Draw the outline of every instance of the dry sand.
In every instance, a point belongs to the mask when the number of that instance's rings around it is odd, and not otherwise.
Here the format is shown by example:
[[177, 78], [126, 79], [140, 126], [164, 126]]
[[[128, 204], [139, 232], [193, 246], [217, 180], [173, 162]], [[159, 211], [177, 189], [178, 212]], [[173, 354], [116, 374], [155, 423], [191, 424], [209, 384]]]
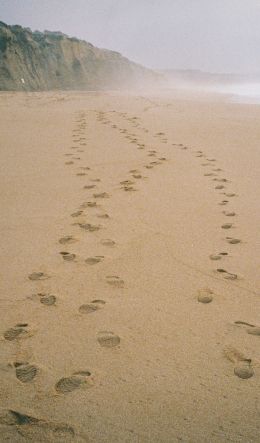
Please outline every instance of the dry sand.
[[260, 335], [259, 268], [259, 170], [260, 110], [259, 106], [232, 104], [213, 97], [198, 99], [152, 98], [119, 94], [71, 93], [2, 93], [0, 97], [1, 165], [1, 342], [1, 408], [0, 412], [1, 442], [172, 443], [182, 441], [186, 443], [259, 442]]

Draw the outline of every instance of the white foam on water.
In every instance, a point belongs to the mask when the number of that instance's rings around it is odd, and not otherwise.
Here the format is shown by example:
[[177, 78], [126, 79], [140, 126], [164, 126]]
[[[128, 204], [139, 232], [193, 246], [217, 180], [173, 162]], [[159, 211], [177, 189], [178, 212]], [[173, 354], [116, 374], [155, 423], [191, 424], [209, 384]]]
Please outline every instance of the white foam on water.
[[235, 83], [228, 85], [223, 85], [215, 86], [214, 89], [215, 92], [225, 94], [232, 94], [232, 101], [243, 103], [260, 104], [260, 83]]

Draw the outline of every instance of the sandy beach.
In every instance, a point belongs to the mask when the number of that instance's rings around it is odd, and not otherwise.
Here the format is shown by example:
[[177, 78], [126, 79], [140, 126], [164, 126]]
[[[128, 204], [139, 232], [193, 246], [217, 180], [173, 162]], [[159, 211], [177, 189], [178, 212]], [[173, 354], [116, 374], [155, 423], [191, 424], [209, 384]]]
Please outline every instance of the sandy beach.
[[56, 92], [40, 93], [10, 93], [0, 93], [1, 171], [1, 292], [0, 365], [1, 379], [0, 442], [175, 443], [259, 442], [260, 334], [259, 262], [260, 254], [259, 225], [260, 150], [260, 106], [232, 103], [215, 95], [198, 97], [151, 96], [117, 93]]

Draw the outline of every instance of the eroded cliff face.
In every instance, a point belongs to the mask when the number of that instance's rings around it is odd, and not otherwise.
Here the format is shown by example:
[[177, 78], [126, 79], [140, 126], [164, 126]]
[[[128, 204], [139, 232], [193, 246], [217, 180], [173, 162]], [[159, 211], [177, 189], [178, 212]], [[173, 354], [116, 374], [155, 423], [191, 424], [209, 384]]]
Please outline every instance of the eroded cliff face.
[[82, 90], [115, 89], [136, 86], [148, 82], [155, 83], [159, 78], [154, 72], [132, 62], [125, 58], [119, 53], [94, 47], [93, 45], [84, 41], [69, 37], [59, 32], [33, 32], [29, 29], [17, 25], [9, 26], [0, 21], [0, 90], [32, 91], [43, 90], [56, 90], [73, 89]]

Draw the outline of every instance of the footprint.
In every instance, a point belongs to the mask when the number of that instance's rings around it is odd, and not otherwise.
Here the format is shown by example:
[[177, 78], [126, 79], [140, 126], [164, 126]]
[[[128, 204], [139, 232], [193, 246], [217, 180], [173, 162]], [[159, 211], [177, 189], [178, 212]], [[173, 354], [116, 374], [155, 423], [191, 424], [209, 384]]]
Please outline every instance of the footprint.
[[85, 263], [89, 265], [94, 265], [101, 262], [103, 260], [104, 256], [96, 256], [94, 257], [90, 257], [85, 260]]
[[142, 175], [140, 174], [133, 174], [133, 177], [136, 179], [141, 179], [142, 177]]
[[219, 260], [223, 257], [221, 256], [226, 256], [229, 254], [225, 252], [221, 252], [223, 253], [216, 254], [212, 254], [209, 256], [211, 260]]
[[126, 186], [135, 184], [136, 183], [130, 180], [123, 180], [125, 181], [121, 181], [120, 184], [122, 185], [126, 185]]
[[260, 327], [254, 325], [243, 321], [237, 321], [233, 322], [237, 325], [249, 326], [247, 327], [249, 327], [246, 331], [247, 333], [251, 335], [260, 336]]
[[150, 165], [145, 165], [145, 168], [150, 169], [152, 169], [154, 167]]
[[66, 261], [71, 261], [75, 260], [76, 256], [75, 254], [67, 252], [62, 251], [62, 252], [59, 253], [61, 254], [63, 259]]
[[103, 331], [98, 333], [98, 337], [97, 339], [100, 345], [100, 346], [109, 348], [118, 346], [120, 343], [120, 337], [112, 332], [107, 331]]
[[227, 216], [232, 217], [236, 215], [236, 213], [234, 212], [229, 212], [223, 211], [223, 213]]
[[234, 193], [226, 193], [224, 194], [228, 197], [234, 197], [237, 195]]
[[236, 244], [241, 243], [241, 240], [239, 239], [227, 237], [225, 238], [229, 241], [227, 242], [231, 244]]
[[126, 185], [121, 188], [122, 189], [127, 192], [132, 192], [137, 190], [132, 186]]
[[76, 239], [72, 236], [71, 235], [67, 235], [67, 236], [62, 237], [59, 239], [59, 243], [62, 244], [71, 244], [76, 242], [78, 240]]
[[110, 218], [108, 214], [104, 213], [106, 214], [98, 214], [97, 217], [99, 218], [106, 219]]
[[10, 426], [12, 438], [7, 441], [21, 441], [21, 437], [23, 441], [46, 442], [58, 442], [56, 441], [70, 442], [74, 441], [75, 436], [78, 441], [84, 441], [75, 433], [74, 428], [66, 424], [48, 421], [41, 419], [10, 409], [0, 410], [0, 424], [6, 426]]
[[231, 223], [226, 223], [220, 226], [222, 227], [220, 228], [225, 229], [229, 229], [234, 225]]
[[86, 176], [87, 174], [83, 172], [80, 172], [75, 175], [79, 176]]
[[16, 378], [23, 383], [27, 383], [32, 381], [34, 379], [38, 372], [38, 370], [37, 366], [29, 364], [26, 361], [25, 363], [15, 362], [14, 365], [16, 369], [15, 371], [16, 373]]
[[238, 377], [242, 379], [247, 379], [251, 378], [254, 374], [254, 371], [251, 365], [251, 359], [247, 358], [240, 352], [236, 349], [232, 347], [226, 347], [228, 348], [224, 349], [224, 353], [225, 357], [235, 365], [234, 368], [234, 374]]
[[19, 323], [13, 327], [6, 330], [3, 335], [5, 340], [10, 341], [11, 341], [22, 338], [28, 336], [28, 332], [26, 329], [28, 326], [28, 324], [24, 323]]
[[64, 163], [67, 165], [71, 165], [75, 163], [73, 161], [69, 161]]
[[97, 299], [90, 302], [96, 304], [101, 305], [105, 305], [106, 303], [106, 301], [99, 299]]
[[220, 189], [224, 189], [226, 187], [223, 185], [217, 185], [215, 188], [215, 189], [220, 190]]
[[97, 225], [95, 225], [84, 223], [78, 223], [79, 227], [87, 231], [92, 232], [97, 231], [101, 229], [101, 227]]
[[28, 276], [29, 279], [33, 281], [42, 280], [44, 280], [50, 278], [48, 275], [42, 272], [34, 272]]
[[247, 329], [247, 333], [251, 335], [260, 336], [260, 327], [257, 327], [255, 326], [249, 329]]
[[115, 246], [116, 242], [110, 239], [102, 239], [101, 242], [101, 244], [107, 246], [111, 247]]
[[221, 205], [225, 205], [230, 201], [226, 200], [223, 200], [218, 204]]
[[236, 280], [238, 278], [237, 274], [230, 273], [224, 269], [220, 268], [219, 267], [216, 271], [220, 273], [223, 273], [224, 274], [224, 278], [230, 280]]
[[85, 189], [92, 189], [96, 187], [96, 185], [86, 185], [82, 188]]
[[224, 182], [228, 182], [228, 180], [224, 178], [214, 178], [213, 181]]
[[78, 211], [77, 211], [71, 214], [71, 217], [75, 217], [73, 218], [78, 217], [84, 213], [82, 212], [84, 211], [80, 210]]
[[201, 303], [207, 304], [208, 303], [212, 302], [213, 298], [213, 291], [211, 289], [207, 288], [203, 288], [203, 289], [198, 290], [198, 295], [197, 300]]
[[81, 204], [81, 208], [85, 208], [89, 207], [93, 208], [91, 207], [97, 207], [97, 203], [95, 202], [85, 202]]
[[83, 314], [89, 314], [95, 312], [103, 307], [106, 302], [102, 300], [95, 300], [91, 302], [90, 303], [81, 305], [79, 308], [79, 312]]
[[93, 194], [93, 197], [96, 198], [109, 198], [109, 194], [105, 192], [101, 192], [103, 193], [97, 193]]
[[88, 384], [88, 379], [91, 375], [90, 371], [77, 371], [79, 372], [75, 372], [72, 376], [66, 377], [61, 378], [55, 385], [55, 389], [58, 393], [63, 394], [71, 392], [84, 386], [86, 387]]
[[57, 299], [56, 296], [48, 294], [41, 294], [41, 293], [37, 295], [40, 297], [40, 303], [44, 304], [42, 305], [50, 306], [55, 305]]
[[124, 280], [117, 276], [107, 276], [106, 278], [106, 282], [111, 286], [115, 287], [116, 288], [123, 288], [124, 286]]

